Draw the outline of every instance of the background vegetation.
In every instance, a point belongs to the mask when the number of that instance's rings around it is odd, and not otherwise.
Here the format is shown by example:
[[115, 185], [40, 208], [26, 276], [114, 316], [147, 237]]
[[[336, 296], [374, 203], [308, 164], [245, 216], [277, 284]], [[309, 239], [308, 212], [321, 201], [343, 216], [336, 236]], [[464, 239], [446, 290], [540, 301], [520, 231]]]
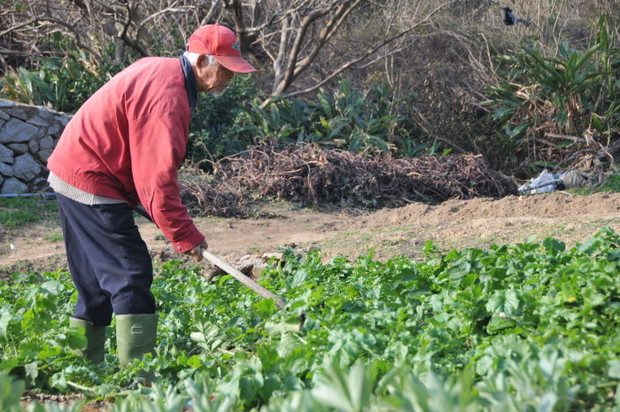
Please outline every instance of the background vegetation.
[[[11, 228], [18, 228], [28, 223], [41, 221], [56, 217], [58, 210], [56, 202], [45, 201], [44, 199], [33, 197], [28, 198], [20, 197], [15, 198], [0, 198], [0, 220], [4, 226]], [[0, 236], [0, 240], [4, 240], [4, 232]]]
[[[619, 86], [620, 59], [618, 18], [620, 3], [616, 1], [547, 0], [500, 3], [488, 0], [398, 0], [243, 1], [239, 0], [134, 2], [127, 0], [111, 5], [94, 1], [4, 1], [0, 17], [0, 69], [3, 98], [45, 105], [71, 113], [98, 87], [137, 58], [148, 55], [178, 56], [187, 38], [199, 24], [222, 22], [238, 31], [244, 54], [261, 70], [254, 76], [241, 76], [222, 98], [204, 97], [192, 124], [190, 158], [209, 171], [211, 162], [263, 141], [314, 142], [358, 152], [390, 151], [402, 157], [424, 154], [467, 153], [483, 154], [493, 167], [515, 177], [529, 177], [544, 168], [610, 171], [620, 150]], [[530, 23], [505, 25], [502, 6], [511, 6], [514, 14]]]

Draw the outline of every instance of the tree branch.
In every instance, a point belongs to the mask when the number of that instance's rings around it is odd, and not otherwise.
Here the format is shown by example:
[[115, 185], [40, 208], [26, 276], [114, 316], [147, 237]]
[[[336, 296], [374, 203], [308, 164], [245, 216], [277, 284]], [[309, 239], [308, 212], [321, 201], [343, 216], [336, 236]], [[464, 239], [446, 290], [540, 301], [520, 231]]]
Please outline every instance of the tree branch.
[[[416, 40], [409, 41], [377, 56], [362, 66], [354, 67], [377, 53], [381, 50], [405, 38], [418, 28], [431, 22], [439, 12], [459, 0], [447, 1], [433, 8], [421, 19], [398, 33], [390, 35], [396, 16], [401, 11], [394, 8], [394, 14], [388, 19], [389, 23], [385, 30], [386, 34], [384, 38], [358, 55], [353, 57], [326, 76], [322, 77], [321, 81], [309, 87], [288, 93], [287, 91], [293, 83], [316, 59], [319, 53], [331, 39], [341, 28], [347, 18], [357, 7], [361, 5], [363, 0], [348, 0], [344, 1], [335, 1], [317, 6], [305, 16], [295, 29], [291, 29], [293, 23], [282, 24], [280, 32], [280, 41], [276, 58], [272, 58], [275, 75], [271, 96], [262, 104], [263, 108], [275, 99], [281, 97], [291, 97], [315, 91], [346, 70], [353, 68], [365, 68], [392, 55], [397, 54], [410, 47]], [[304, 57], [300, 58], [302, 48], [306, 44], [308, 32], [313, 25], [329, 14], [332, 14], [319, 31], [318, 35], [312, 38], [311, 49]], [[413, 15], [418, 14], [422, 4], [418, 3]], [[264, 50], [268, 50], [266, 46], [266, 37], [263, 37]], [[283, 49], [289, 50], [286, 57]], [[293, 44], [289, 46], [292, 37]]]
[[[312, 62], [320, 50], [342, 23], [349, 12], [359, 4], [361, 0], [355, 0], [351, 6], [352, 0], [348, 0], [340, 3], [334, 2], [322, 8], [314, 10], [304, 18], [299, 27], [295, 32], [296, 33], [294, 42], [288, 57], [285, 63], [286, 67], [283, 78], [278, 83], [274, 83], [275, 86], [272, 95], [274, 97], [279, 95], [289, 88], [292, 83]], [[298, 59], [302, 46], [306, 39], [306, 34], [312, 24], [322, 17], [330, 13], [335, 7], [338, 7], [336, 14], [332, 16], [315, 41], [313, 49], [308, 56], [300, 61]]]
[[194, 6], [181, 6], [179, 7], [169, 7], [165, 9], [156, 12], [144, 19], [137, 25], [136, 30], [139, 32], [145, 24], [154, 19], [162, 15], [178, 13], [185, 14], [194, 9]]
[[39, 16], [31, 19], [23, 23], [18, 24], [0, 33], [0, 37], [12, 32], [16, 31], [22, 28], [30, 26], [37, 23], [46, 22], [50, 22], [63, 27], [66, 28], [68, 32], [72, 33], [77, 45], [81, 48], [88, 51], [93, 54], [95, 54], [93, 50], [88, 46], [80, 41], [80, 37], [81, 39], [80, 33], [76, 31], [74, 26], [70, 24], [60, 20], [56, 18], [45, 16]]

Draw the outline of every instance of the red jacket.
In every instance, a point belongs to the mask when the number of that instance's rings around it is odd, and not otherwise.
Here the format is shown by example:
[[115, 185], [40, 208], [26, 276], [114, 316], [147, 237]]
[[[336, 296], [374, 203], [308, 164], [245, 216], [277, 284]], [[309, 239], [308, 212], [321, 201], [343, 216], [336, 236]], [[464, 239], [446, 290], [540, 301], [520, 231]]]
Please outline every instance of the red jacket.
[[181, 202], [177, 171], [181, 164], [185, 154], [190, 122], [190, 110], [180, 58], [149, 57], [141, 59], [119, 73], [85, 102], [65, 128], [60, 140], [48, 161], [48, 168], [64, 181], [88, 193], [125, 200], [134, 207], [141, 203], [167, 238], [171, 241], [178, 252], [187, 252], [205, 240], [190, 218], [186, 208]]

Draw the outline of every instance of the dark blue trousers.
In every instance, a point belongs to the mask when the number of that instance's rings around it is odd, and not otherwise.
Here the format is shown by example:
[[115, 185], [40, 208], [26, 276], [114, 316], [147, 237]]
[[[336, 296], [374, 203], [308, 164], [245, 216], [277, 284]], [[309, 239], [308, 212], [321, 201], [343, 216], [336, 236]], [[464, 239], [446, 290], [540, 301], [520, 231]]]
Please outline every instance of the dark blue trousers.
[[110, 324], [113, 313], [120, 314], [134, 314], [155, 313], [155, 299], [150, 291], [153, 275], [151, 259], [146, 244], [142, 239], [133, 218], [132, 210], [128, 204], [104, 204], [89, 206], [57, 194], [62, 227], [70, 273], [78, 292], [78, 301], [74, 317], [85, 320], [97, 326], [106, 326]]

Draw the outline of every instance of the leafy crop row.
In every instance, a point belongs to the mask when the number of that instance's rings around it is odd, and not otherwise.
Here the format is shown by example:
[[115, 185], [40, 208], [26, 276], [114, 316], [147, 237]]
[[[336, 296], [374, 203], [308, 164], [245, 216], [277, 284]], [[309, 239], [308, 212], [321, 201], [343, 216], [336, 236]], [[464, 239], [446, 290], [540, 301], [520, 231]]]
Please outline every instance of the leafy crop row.
[[[287, 253], [286, 264], [264, 272], [259, 282], [288, 301], [287, 311], [279, 311], [271, 300], [262, 300], [228, 276], [208, 284], [196, 270], [182, 269], [175, 262], [163, 264], [152, 288], [160, 304], [161, 321], [157, 357], [137, 361], [122, 371], [114, 354], [114, 328], [110, 328], [110, 354], [103, 365], [95, 366], [75, 357], [69, 350], [84, 344], [84, 338], [68, 329], [68, 321], [76, 296], [66, 272], [15, 274], [11, 283], [0, 286], [0, 389], [0, 410], [16, 408], [16, 397], [24, 388], [51, 393], [84, 392], [87, 396], [115, 400], [111, 410], [180, 410], [187, 405], [199, 410], [319, 411], [323, 410], [372, 411], [502, 410], [513, 411], [617, 410], [620, 406], [620, 236], [605, 228], [589, 241], [571, 248], [552, 238], [539, 241], [533, 238], [513, 246], [493, 246], [489, 250], [467, 249], [440, 253], [430, 241], [426, 246], [427, 258], [422, 263], [399, 257], [384, 263], [373, 260], [372, 253], [353, 262], [338, 258], [324, 265], [317, 252], [303, 258]], [[145, 373], [155, 373], [156, 385], [150, 390], [136, 384]]]

